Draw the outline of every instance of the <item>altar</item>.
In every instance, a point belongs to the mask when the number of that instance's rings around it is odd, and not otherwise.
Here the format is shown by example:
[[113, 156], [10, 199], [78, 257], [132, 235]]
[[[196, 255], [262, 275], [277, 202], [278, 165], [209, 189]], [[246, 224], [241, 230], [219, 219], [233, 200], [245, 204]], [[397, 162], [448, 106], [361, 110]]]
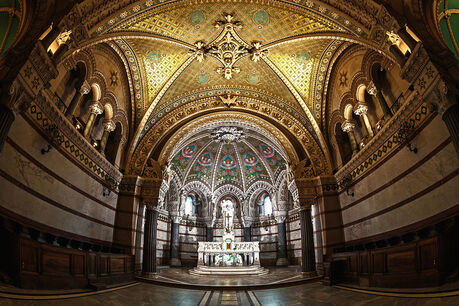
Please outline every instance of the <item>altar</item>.
[[224, 219], [225, 233], [221, 242], [198, 242], [198, 260], [197, 267], [190, 270], [190, 274], [201, 275], [260, 275], [267, 274], [268, 270], [261, 267], [259, 257], [260, 249], [258, 241], [252, 242], [235, 242], [233, 223], [234, 206], [231, 200], [224, 200], [221, 204]]

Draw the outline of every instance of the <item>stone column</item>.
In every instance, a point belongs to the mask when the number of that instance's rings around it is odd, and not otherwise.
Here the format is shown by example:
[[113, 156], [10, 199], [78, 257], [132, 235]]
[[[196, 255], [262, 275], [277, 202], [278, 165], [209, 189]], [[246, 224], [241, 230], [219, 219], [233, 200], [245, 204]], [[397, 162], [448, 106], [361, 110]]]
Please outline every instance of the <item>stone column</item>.
[[277, 252], [278, 256], [276, 263], [277, 266], [284, 266], [288, 265], [287, 243], [286, 234], [286, 223], [285, 225], [286, 216], [284, 215], [279, 215], [275, 217], [278, 224], [278, 248]]
[[384, 117], [391, 118], [392, 116], [392, 112], [389, 107], [385, 99], [380, 90], [378, 90], [375, 84], [374, 84], [372, 80], [367, 87], [367, 92], [371, 95], [375, 97], [376, 97], [380, 106], [383, 111], [384, 115]]
[[[450, 134], [451, 138], [456, 150], [457, 154], [459, 158], [459, 105], [456, 100], [456, 96], [454, 91], [448, 90], [448, 86], [442, 79], [439, 83], [438, 88], [435, 90], [436, 98], [434, 103], [438, 106], [438, 111], [442, 118]], [[454, 85], [449, 85], [453, 88]]]
[[13, 111], [12, 111], [7, 107], [1, 104], [0, 105], [0, 154], [7, 137], [12, 124], [15, 119], [15, 115]]
[[354, 132], [355, 124], [353, 121], [354, 120], [345, 120], [345, 121], [342, 125], [342, 130], [347, 133], [348, 133], [349, 138], [352, 150], [354, 155], [358, 153], [358, 147], [357, 142], [355, 138]]
[[372, 128], [367, 114], [368, 110], [368, 106], [365, 102], [359, 101], [356, 106], [354, 112], [357, 115], [363, 118], [364, 123], [367, 133], [371, 139], [374, 135], [374, 133]]
[[314, 250], [316, 266], [316, 270], [319, 275], [323, 275], [323, 253], [322, 230], [321, 219], [320, 208], [318, 202], [319, 201], [311, 207], [312, 219], [313, 234], [314, 244]]
[[406, 28], [406, 26], [402, 26], [397, 33], [400, 37], [406, 44], [410, 49], [412, 53], [417, 44], [417, 42], [408, 32]]
[[251, 226], [246, 224], [244, 227], [244, 241], [246, 242], [250, 242], [251, 240]]
[[158, 211], [154, 209], [155, 208], [149, 205], [146, 208], [144, 235], [143, 260], [143, 276], [151, 278], [157, 276], [156, 265], [156, 257], [157, 223]]
[[16, 115], [27, 110], [32, 100], [30, 96], [23, 86], [19, 82], [15, 80], [9, 88], [8, 93], [4, 92], [1, 96], [0, 107], [0, 155], [2, 150], [3, 146]]
[[69, 50], [69, 46], [68, 45], [70, 42], [71, 37], [70, 36], [72, 32], [73, 31], [64, 31], [60, 33], [56, 39], [57, 45], [58, 43], [58, 48], [52, 57], [55, 64], [59, 63], [61, 60], [64, 54]]
[[106, 121], [106, 119], [103, 124], [104, 131], [102, 137], [100, 141], [100, 151], [104, 156], [105, 154], [105, 150], [108, 139], [110, 133], [114, 131], [116, 127], [115, 123], [111, 120]]
[[300, 211], [301, 233], [302, 257], [302, 273], [308, 276], [312, 276], [316, 274], [315, 262], [314, 249], [313, 230], [311, 214], [311, 208], [307, 207]]
[[65, 116], [70, 119], [72, 118], [77, 107], [79, 106], [85, 95], [89, 93], [91, 88], [90, 87], [89, 83], [86, 81], [84, 81], [80, 88], [77, 88], [75, 93], [65, 113]]
[[86, 137], [88, 137], [92, 131], [97, 116], [103, 113], [103, 109], [101, 105], [98, 101], [94, 101], [94, 103], [89, 107], [90, 115], [83, 134]]
[[208, 242], [212, 242], [213, 240], [213, 228], [212, 224], [207, 224], [206, 227], [206, 241]]
[[142, 269], [143, 255], [143, 234], [140, 233], [143, 232], [144, 218], [145, 213], [144, 210], [144, 206], [140, 201], [138, 208], [137, 218], [136, 225], [135, 248], [135, 271], [139, 273]]
[[171, 258], [170, 265], [173, 266], [181, 266], [181, 262], [179, 254], [179, 249], [180, 245], [179, 240], [179, 223], [181, 219], [182, 218], [176, 215], [172, 215], [171, 232]]

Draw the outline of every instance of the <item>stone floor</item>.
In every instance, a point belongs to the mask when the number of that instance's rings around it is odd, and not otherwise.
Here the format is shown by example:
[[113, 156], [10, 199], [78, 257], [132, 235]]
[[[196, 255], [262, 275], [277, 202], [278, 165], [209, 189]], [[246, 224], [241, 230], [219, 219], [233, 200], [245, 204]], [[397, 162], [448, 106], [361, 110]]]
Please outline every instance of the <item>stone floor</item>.
[[158, 271], [158, 276], [154, 279], [145, 279], [139, 277], [140, 280], [147, 281], [157, 284], [172, 284], [181, 285], [182, 287], [192, 289], [191, 286], [198, 286], [202, 289], [211, 290], [217, 288], [222, 289], [233, 289], [244, 288], [256, 289], [262, 286], [277, 286], [280, 284], [288, 284], [304, 282], [310, 280], [301, 275], [301, 268], [298, 266], [291, 266], [287, 267], [268, 267], [269, 274], [258, 276], [224, 276], [226, 277], [209, 275], [204, 276], [192, 275], [189, 273], [189, 269], [183, 268], [177, 268], [161, 267]]
[[[99, 305], [153, 305], [157, 306], [180, 305], [257, 305], [379, 305], [459, 305], [459, 292], [456, 296], [448, 297], [424, 298], [406, 298], [381, 296], [354, 292], [333, 287], [324, 286], [319, 282], [314, 282], [284, 288], [257, 290], [240, 290], [234, 291], [208, 290], [210, 291], [174, 288], [145, 283], [139, 283], [126, 288], [98, 294], [90, 293], [84, 296], [74, 298], [38, 300], [31, 296], [29, 300], [24, 300], [0, 298], [0, 305], [74, 305], [78, 306]], [[41, 295], [42, 299], [47, 297]]]

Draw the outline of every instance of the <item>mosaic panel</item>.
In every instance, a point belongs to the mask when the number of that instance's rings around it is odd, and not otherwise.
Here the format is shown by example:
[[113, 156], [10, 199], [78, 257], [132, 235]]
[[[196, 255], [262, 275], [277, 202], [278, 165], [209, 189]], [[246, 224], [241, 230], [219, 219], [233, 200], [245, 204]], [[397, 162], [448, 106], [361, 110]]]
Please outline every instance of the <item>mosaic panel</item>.
[[193, 158], [204, 145], [209, 141], [209, 137], [204, 137], [185, 146], [176, 154], [172, 161], [172, 166], [175, 171], [182, 177], [190, 162]]
[[197, 180], [201, 181], [209, 187], [211, 186], [212, 166], [215, 162], [217, 151], [219, 144], [214, 142], [212, 142], [206, 149], [205, 151], [201, 153], [191, 166], [189, 174], [187, 178], [186, 177], [187, 181]]
[[339, 32], [348, 32], [344, 27], [337, 24], [334, 19], [324, 18], [317, 14], [306, 11], [300, 13], [293, 8], [282, 8], [256, 3], [238, 4], [230, 2], [218, 2], [214, 3], [200, 3], [199, 7], [188, 5], [184, 6], [180, 5], [174, 9], [169, 8], [165, 11], [147, 12], [135, 18], [130, 19], [114, 27], [110, 32], [123, 31], [127, 30], [158, 34], [175, 38], [193, 44], [197, 41], [210, 42], [216, 35], [214, 24], [217, 20], [221, 20], [224, 13], [234, 12], [236, 20], [242, 22], [243, 28], [238, 31], [246, 42], [259, 41], [263, 43], [268, 43], [282, 38], [305, 33], [332, 31]]
[[258, 155], [249, 148], [241, 143], [239, 143], [238, 148], [240, 153], [241, 159], [245, 173], [246, 184], [247, 188], [251, 185], [258, 180], [264, 180], [271, 181], [269, 176]]
[[290, 106], [298, 111], [303, 112], [301, 107], [292, 94], [272, 70], [262, 61], [256, 63], [246, 57], [237, 62], [235, 66], [241, 69], [240, 73], [233, 74], [233, 78], [229, 80], [225, 79], [215, 71], [222, 65], [218, 61], [210, 57], [206, 57], [202, 64], [196, 61], [191, 64], [177, 79], [162, 98], [156, 107], [153, 116], [167, 105], [183, 94], [191, 91], [202, 90], [216, 86], [243, 87], [267, 93], [282, 100]]
[[166, 82], [186, 59], [188, 54], [186, 49], [171, 45], [170, 43], [148, 40], [140, 40], [128, 39], [127, 41], [137, 55], [138, 59], [141, 63], [142, 70], [144, 71], [143, 75], [145, 76], [146, 80], [145, 84], [148, 95], [148, 101], [144, 104], [144, 108], [142, 111], [146, 110], [159, 91]]
[[217, 164], [216, 179], [215, 189], [222, 185], [230, 183], [236, 185], [242, 189], [243, 184], [241, 178], [240, 168], [238, 164], [236, 154], [234, 148], [232, 144], [225, 144], [222, 148], [220, 155], [219, 161]]
[[272, 48], [268, 54], [269, 58], [290, 81], [301, 96], [307, 103], [309, 108], [312, 110], [314, 106], [312, 104], [312, 99], [310, 99], [311, 85], [311, 80], [315, 79], [314, 75], [321, 56], [325, 48], [330, 44], [331, 40], [309, 40], [306, 45], [305, 41], [301, 41], [289, 43], [287, 49], [285, 44]]

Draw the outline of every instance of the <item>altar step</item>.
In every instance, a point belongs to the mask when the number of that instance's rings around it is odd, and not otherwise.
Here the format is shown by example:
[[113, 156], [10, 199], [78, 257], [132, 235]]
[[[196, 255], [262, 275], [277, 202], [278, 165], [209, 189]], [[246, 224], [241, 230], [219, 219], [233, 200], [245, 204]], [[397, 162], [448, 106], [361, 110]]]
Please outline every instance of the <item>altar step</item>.
[[189, 273], [193, 275], [224, 275], [229, 276], [234, 275], [232, 276], [239, 275], [264, 275], [269, 273], [269, 270], [264, 268], [260, 266], [231, 266], [227, 267], [213, 266], [199, 266], [189, 270]]

